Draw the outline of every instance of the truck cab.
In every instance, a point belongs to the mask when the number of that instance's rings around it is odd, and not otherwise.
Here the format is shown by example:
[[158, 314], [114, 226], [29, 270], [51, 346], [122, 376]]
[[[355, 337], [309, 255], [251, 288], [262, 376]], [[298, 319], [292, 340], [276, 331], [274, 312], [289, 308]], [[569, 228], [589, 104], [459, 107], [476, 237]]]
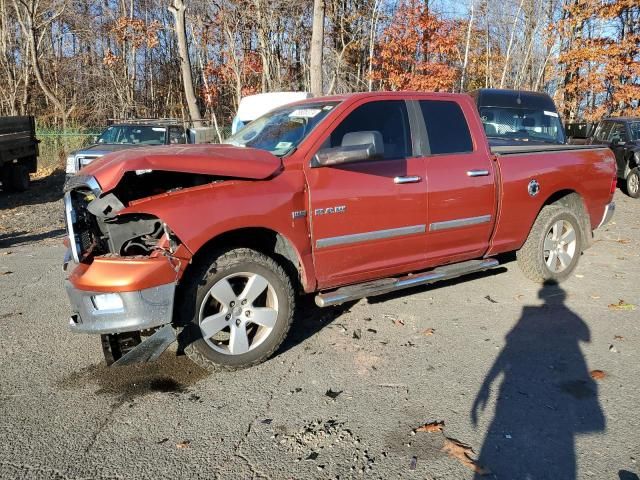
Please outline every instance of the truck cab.
[[112, 123], [99, 135], [91, 145], [80, 150], [73, 152], [67, 157], [66, 166], [67, 178], [75, 174], [82, 168], [99, 158], [110, 153], [145, 146], [152, 146], [171, 145], [191, 143], [191, 139], [184, 125], [176, 119], [139, 119]]
[[589, 142], [593, 145], [604, 145], [610, 147], [616, 157], [617, 173], [625, 193], [633, 198], [640, 198], [640, 117], [612, 117], [601, 120]]

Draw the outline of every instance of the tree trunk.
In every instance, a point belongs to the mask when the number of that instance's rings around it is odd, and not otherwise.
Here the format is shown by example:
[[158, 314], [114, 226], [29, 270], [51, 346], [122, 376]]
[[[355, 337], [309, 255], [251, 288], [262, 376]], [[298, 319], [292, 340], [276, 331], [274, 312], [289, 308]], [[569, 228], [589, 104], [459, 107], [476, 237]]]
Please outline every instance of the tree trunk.
[[183, 0], [173, 0], [173, 4], [169, 7], [169, 11], [173, 14], [175, 23], [175, 28], [180, 58], [182, 76], [185, 98], [188, 106], [190, 119], [194, 124], [199, 125], [202, 119], [197, 103], [197, 100], [194, 91], [191, 69], [191, 64], [188, 51], [186, 31], [185, 13], [186, 7]]
[[310, 54], [310, 85], [311, 93], [315, 96], [321, 96], [323, 93], [323, 73], [322, 69], [323, 59], [324, 30], [325, 8], [324, 0], [314, 0], [313, 21]]

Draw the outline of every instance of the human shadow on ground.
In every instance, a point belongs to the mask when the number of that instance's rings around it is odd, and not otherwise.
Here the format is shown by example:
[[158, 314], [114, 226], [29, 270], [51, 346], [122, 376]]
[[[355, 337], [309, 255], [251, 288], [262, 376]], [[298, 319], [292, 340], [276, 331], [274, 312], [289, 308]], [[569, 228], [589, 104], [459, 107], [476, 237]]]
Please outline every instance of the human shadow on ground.
[[[605, 418], [598, 399], [598, 388], [591, 376], [580, 348], [580, 342], [590, 342], [590, 331], [586, 323], [565, 305], [566, 292], [556, 284], [546, 284], [538, 293], [544, 304], [540, 306], [525, 306], [516, 325], [506, 336], [506, 343], [485, 378], [472, 407], [471, 420], [475, 426], [478, 422], [478, 415], [484, 410], [490, 396], [492, 386], [501, 374], [503, 378], [498, 390], [494, 416], [488, 428], [477, 462], [492, 472], [499, 479], [576, 479], [576, 463], [575, 440], [578, 434], [601, 432], [605, 430]], [[488, 478], [477, 474], [476, 478]]]

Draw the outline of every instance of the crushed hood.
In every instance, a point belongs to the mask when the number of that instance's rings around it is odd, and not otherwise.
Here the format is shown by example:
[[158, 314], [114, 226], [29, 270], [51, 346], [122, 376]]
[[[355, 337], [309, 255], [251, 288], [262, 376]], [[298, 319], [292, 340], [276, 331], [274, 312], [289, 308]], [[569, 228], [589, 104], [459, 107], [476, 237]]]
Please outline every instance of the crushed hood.
[[104, 192], [111, 190], [117, 185], [126, 172], [140, 170], [149, 170], [168, 171], [249, 179], [264, 179], [276, 173], [281, 167], [281, 159], [263, 150], [224, 145], [198, 144], [194, 145], [143, 147], [111, 153], [93, 162], [81, 170], [80, 174], [94, 176]]

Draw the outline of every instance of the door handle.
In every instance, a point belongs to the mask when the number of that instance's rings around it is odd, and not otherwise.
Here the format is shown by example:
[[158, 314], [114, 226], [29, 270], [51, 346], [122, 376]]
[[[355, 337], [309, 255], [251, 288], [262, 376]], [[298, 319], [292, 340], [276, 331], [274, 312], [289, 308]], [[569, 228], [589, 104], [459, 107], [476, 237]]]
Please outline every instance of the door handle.
[[419, 176], [397, 176], [393, 179], [395, 184], [400, 184], [417, 183], [421, 181], [423, 179]]
[[489, 174], [489, 170], [470, 170], [466, 172], [466, 173], [468, 177], [473, 177], [488, 176]]

